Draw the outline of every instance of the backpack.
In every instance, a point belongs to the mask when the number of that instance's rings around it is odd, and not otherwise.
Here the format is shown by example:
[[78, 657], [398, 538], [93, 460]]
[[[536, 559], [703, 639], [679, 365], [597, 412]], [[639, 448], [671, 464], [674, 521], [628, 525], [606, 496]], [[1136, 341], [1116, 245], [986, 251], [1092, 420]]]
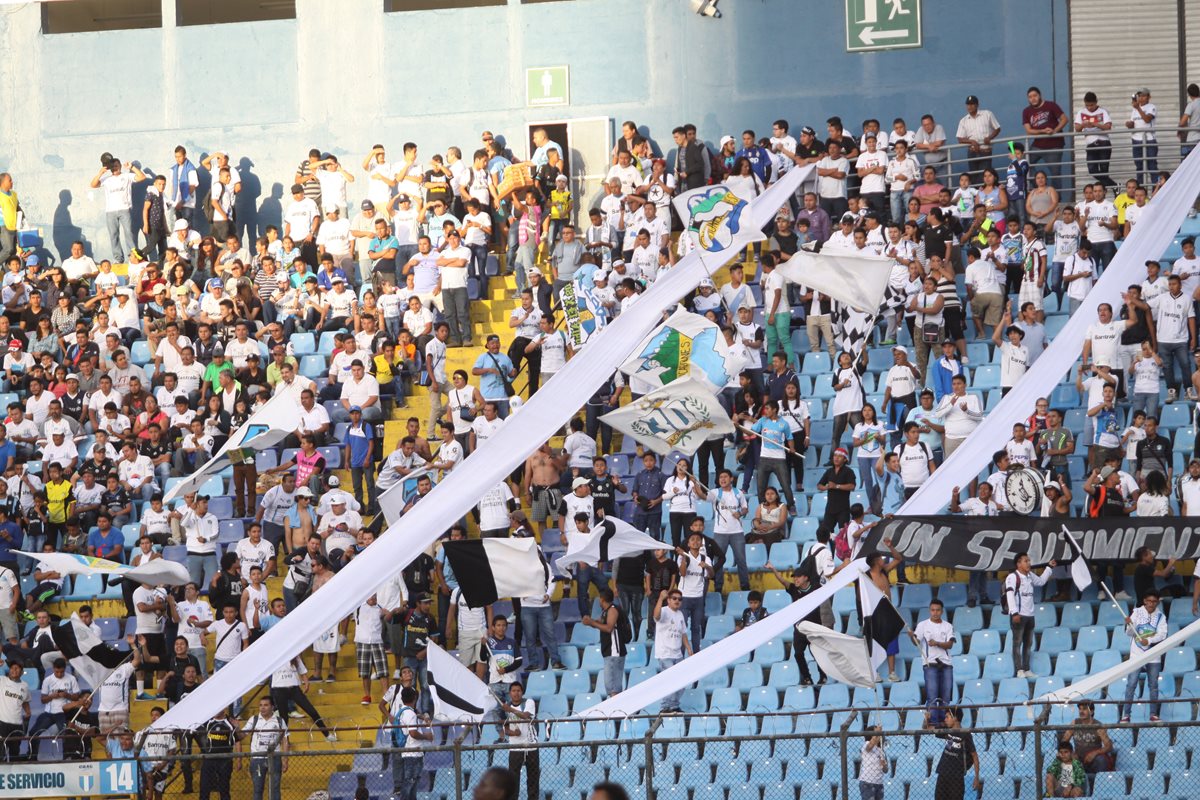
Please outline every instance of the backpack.
[[818, 543], [813, 546], [797, 568], [797, 571], [809, 578], [809, 586], [813, 588], [820, 586], [822, 581], [816, 563], [816, 554], [823, 549], [828, 550], [828, 545], [823, 543]]
[[848, 532], [849, 522], [840, 526], [832, 541], [834, 555], [838, 558], [843, 560], [847, 559], [851, 556], [852, 550], [850, 545]]
[[213, 196], [210, 190], [204, 197], [202, 201], [202, 209], [205, 220], [211, 224], [214, 220], [214, 214], [212, 202]]
[[622, 645], [628, 644], [633, 638], [633, 634], [629, 618], [623, 608], [617, 607], [618, 615], [616, 630], [619, 640]]
[[[932, 455], [926, 443], [918, 441], [918, 444], [928, 460], [932, 461]], [[902, 461], [905, 449], [908, 445], [907, 441], [902, 441], [899, 446], [899, 450], [897, 454], [899, 459]]]
[[[1011, 615], [1011, 611], [1009, 607], [1008, 598], [1008, 591], [1006, 587], [1001, 590], [1000, 604], [1002, 613], [1006, 615]], [[1019, 595], [1021, 583], [1020, 573], [1014, 571], [1015, 581], [1014, 593], [1016, 594], [1019, 602]]]

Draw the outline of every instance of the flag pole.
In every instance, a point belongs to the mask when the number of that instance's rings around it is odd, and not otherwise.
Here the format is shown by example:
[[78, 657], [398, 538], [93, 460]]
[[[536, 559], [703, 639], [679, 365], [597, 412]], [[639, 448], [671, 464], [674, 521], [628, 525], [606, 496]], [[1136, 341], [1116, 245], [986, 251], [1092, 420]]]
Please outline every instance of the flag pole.
[[[1088, 577], [1098, 584], [1099, 588], [1113, 605], [1117, 607], [1124, 619], [1129, 616], [1121, 604], [1115, 597], [1103, 581], [1096, 581], [1092, 578], [1090, 568], [1088, 568]], [[1083, 559], [1083, 552], [1078, 542], [1065, 524], [1062, 524], [1062, 532], [1069, 544], [1074, 559]]]
[[[752, 436], [768, 441], [775, 442], [764, 437], [759, 433], [750, 428], [734, 422], [734, 427]], [[803, 460], [806, 458], [803, 454], [797, 452], [791, 445], [783, 441], [780, 445], [795, 456]]]

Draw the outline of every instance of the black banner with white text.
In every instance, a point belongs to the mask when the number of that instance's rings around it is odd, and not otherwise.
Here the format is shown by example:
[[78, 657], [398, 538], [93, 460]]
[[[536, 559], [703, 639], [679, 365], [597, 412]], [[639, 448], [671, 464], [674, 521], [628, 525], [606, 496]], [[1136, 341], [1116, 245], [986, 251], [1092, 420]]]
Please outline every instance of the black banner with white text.
[[1079, 542], [1087, 561], [1133, 561], [1135, 551], [1144, 546], [1150, 547], [1160, 559], [1190, 560], [1200, 558], [1200, 517], [1057, 519], [1013, 516], [991, 517], [957, 516], [897, 516], [881, 521], [867, 535], [861, 552], [886, 551], [883, 540], [887, 538], [907, 562], [968, 570], [1012, 570], [1017, 553], [1027, 552], [1035, 566], [1052, 560], [1069, 561], [1072, 556], [1062, 532], [1064, 523]]

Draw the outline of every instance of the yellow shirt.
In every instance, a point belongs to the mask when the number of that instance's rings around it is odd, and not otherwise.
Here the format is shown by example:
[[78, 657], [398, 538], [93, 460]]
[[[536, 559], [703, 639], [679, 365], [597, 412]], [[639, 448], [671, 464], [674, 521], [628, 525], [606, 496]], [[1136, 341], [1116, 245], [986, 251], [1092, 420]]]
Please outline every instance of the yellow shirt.
[[46, 482], [45, 489], [47, 500], [47, 509], [50, 523], [65, 523], [68, 515], [67, 507], [71, 499], [72, 484], [64, 480], [56, 484], [52, 482]]
[[1114, 199], [1113, 203], [1118, 213], [1117, 220], [1119, 224], [1123, 225], [1125, 221], [1125, 212], [1128, 207], [1135, 204], [1135, 199], [1123, 191]]
[[0, 191], [0, 219], [6, 229], [15, 231], [17, 227], [17, 211], [19, 204], [17, 193], [14, 191], [7, 193]]
[[567, 219], [569, 215], [569, 207], [571, 199], [571, 192], [568, 190], [563, 190], [553, 189], [550, 194], [551, 203], [550, 212], [550, 218], [556, 220]]

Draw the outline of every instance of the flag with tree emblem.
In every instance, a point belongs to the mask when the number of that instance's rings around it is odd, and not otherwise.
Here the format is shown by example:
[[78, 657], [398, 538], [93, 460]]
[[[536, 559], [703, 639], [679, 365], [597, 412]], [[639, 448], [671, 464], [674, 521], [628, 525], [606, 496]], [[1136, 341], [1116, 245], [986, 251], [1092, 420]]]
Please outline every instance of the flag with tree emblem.
[[694, 314], [679, 306], [675, 312], [634, 350], [635, 355], [621, 366], [621, 371], [652, 390], [689, 377], [704, 382], [714, 391], [724, 387], [731, 377], [730, 352], [723, 333], [715, 323], [702, 316]]

